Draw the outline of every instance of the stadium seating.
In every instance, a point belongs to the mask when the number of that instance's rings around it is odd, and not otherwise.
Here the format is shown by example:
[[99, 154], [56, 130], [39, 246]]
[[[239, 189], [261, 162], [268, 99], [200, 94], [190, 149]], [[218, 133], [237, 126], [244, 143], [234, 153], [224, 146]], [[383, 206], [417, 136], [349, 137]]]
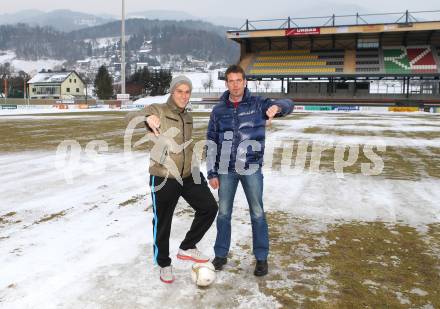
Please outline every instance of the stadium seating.
[[396, 74], [407, 74], [411, 73], [411, 69], [406, 50], [403, 46], [399, 48], [386, 48], [383, 50], [384, 60], [384, 65], [385, 73]]
[[315, 50], [313, 51], [304, 49], [290, 50], [264, 51], [248, 55], [243, 59], [242, 64], [248, 74], [255, 76], [276, 75], [286, 76], [297, 75], [324, 75], [326, 76], [346, 74], [402, 74], [406, 75], [410, 74], [439, 73], [439, 67], [437, 62], [439, 50], [430, 46], [407, 47], [399, 46], [397, 47], [373, 48], [353, 50]]
[[385, 73], [417, 74], [418, 73], [434, 73], [438, 72], [438, 67], [434, 58], [432, 51], [430, 47], [402, 47], [398, 48], [384, 48], [383, 52], [384, 54], [384, 65]]
[[356, 72], [359, 73], [379, 73], [381, 70], [380, 62], [379, 49], [362, 49], [356, 51]]
[[437, 72], [437, 66], [430, 47], [427, 48], [407, 48], [407, 52], [413, 73], [430, 73]]
[[266, 51], [255, 54], [253, 62], [248, 67], [248, 74], [255, 75], [279, 74], [280, 75], [303, 74], [334, 74], [343, 72], [344, 60], [344, 51], [324, 51], [294, 50], [284, 50], [280, 51]]

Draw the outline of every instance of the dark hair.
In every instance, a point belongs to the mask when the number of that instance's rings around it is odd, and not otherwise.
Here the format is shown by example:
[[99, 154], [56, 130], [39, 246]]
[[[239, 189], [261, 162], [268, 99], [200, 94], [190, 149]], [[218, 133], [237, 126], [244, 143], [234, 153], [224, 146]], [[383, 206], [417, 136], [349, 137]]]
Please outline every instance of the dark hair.
[[245, 77], [246, 79], [245, 72], [241, 66], [237, 65], [232, 65], [228, 67], [225, 73], [225, 78], [226, 82], [228, 79], [228, 75], [231, 73], [241, 73], [244, 81]]

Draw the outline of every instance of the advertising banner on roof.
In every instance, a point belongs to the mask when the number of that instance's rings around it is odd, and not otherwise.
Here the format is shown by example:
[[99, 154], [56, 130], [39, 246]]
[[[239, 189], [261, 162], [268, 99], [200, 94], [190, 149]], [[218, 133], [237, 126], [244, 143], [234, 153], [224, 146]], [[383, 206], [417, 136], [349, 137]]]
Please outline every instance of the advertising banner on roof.
[[288, 29], [285, 31], [285, 35], [288, 36], [294, 36], [313, 35], [319, 35], [320, 33], [320, 28], [318, 27], [311, 27], [307, 28], [296, 28]]
[[242, 38], [246, 38], [250, 37], [250, 33], [245, 31], [240, 31], [236, 32], [230, 35], [233, 37]]

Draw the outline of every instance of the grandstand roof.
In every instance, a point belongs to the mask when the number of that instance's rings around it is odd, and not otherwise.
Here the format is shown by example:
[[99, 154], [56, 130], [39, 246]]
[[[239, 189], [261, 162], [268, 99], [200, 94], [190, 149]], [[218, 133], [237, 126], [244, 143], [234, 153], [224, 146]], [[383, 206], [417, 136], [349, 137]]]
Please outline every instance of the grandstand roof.
[[343, 35], [370, 34], [396, 34], [410, 32], [421, 31], [429, 33], [431, 32], [440, 30], [440, 21], [434, 21], [432, 22], [400, 23], [382, 24], [345, 25], [339, 26], [323, 26], [296, 28], [272, 29], [261, 29], [235, 30], [230, 30], [226, 33], [228, 38], [236, 41], [240, 41], [244, 39], [269, 38], [284, 38], [288, 37], [292, 38], [296, 37], [297, 38], [307, 36], [330, 36], [334, 35], [339, 36]]
[[[328, 20], [319, 26], [315, 20], [320, 17], [301, 18], [302, 25], [297, 19], [250, 21], [248, 19], [241, 29], [228, 31], [226, 36], [240, 44], [241, 52], [240, 63], [246, 71], [248, 78], [338, 78], [349, 79], [390, 77], [397, 78], [415, 77], [433, 79], [440, 79], [440, 11], [428, 12], [438, 14], [438, 20], [417, 19], [415, 15], [426, 12], [408, 12], [402, 13], [332, 16], [321, 17]], [[397, 14], [401, 17], [391, 22], [378, 22], [384, 15], [388, 17]], [[355, 17], [356, 24], [337, 24], [336, 20], [346, 20], [350, 17]], [[375, 23], [367, 23], [371, 19]]]
[[314, 17], [288, 17], [284, 19], [248, 20], [238, 29], [228, 31], [228, 37], [231, 39], [254, 38], [259, 37], [277, 37], [309, 35], [335, 35], [347, 33], [373, 33], [392, 32], [423, 31], [440, 30], [440, 10], [436, 11], [428, 11], [388, 13], [372, 14], [337, 15]]

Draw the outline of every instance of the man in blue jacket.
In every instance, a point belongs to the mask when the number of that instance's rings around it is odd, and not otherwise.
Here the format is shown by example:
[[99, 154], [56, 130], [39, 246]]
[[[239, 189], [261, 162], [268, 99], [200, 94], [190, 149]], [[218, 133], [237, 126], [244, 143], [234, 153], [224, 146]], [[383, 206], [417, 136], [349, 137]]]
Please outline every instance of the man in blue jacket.
[[208, 144], [207, 159], [209, 184], [214, 189], [219, 189], [219, 211], [217, 219], [217, 235], [214, 248], [215, 256], [213, 263], [216, 269], [220, 271], [227, 262], [227, 256], [230, 247], [231, 233], [231, 217], [234, 199], [238, 183], [241, 182], [248, 202], [251, 218], [253, 238], [253, 252], [257, 260], [254, 275], [263, 276], [268, 273], [267, 257], [269, 250], [269, 243], [268, 228], [263, 207], [263, 176], [261, 171], [264, 153], [266, 121], [271, 121], [273, 117], [285, 116], [293, 111], [293, 102], [287, 99], [274, 101], [260, 97], [252, 96], [246, 86], [245, 72], [240, 66], [232, 65], [227, 70], [225, 74], [225, 82], [228, 89], [222, 96], [219, 103], [213, 108], [210, 118], [207, 135]]

